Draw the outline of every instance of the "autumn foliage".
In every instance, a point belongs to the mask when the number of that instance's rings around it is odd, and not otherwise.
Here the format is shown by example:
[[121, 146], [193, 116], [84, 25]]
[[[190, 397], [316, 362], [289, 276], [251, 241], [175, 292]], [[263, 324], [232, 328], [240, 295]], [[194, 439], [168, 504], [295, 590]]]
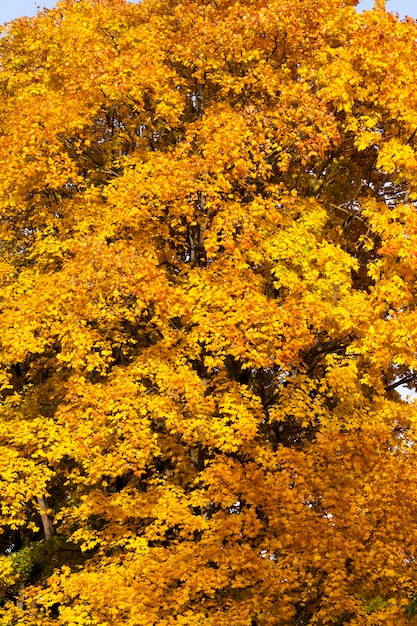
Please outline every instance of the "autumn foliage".
[[145, 0], [138, 4], [119, 0], [63, 0], [55, 9], [6, 25], [0, 40], [0, 522], [0, 625], [10, 626], [403, 626], [417, 619], [417, 406], [407, 396], [417, 385], [417, 24], [386, 12], [381, 1], [373, 11], [357, 14], [354, 0]]

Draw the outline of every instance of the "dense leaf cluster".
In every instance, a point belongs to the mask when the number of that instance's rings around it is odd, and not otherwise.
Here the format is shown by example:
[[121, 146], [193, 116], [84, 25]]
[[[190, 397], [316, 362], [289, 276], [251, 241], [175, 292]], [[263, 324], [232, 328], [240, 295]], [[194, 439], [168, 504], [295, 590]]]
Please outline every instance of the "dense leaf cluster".
[[379, 4], [374, 10], [357, 15], [354, 0], [145, 0], [138, 4], [117, 0], [62, 0], [54, 9], [6, 26], [0, 41], [0, 623], [15, 626], [301, 626], [401, 626], [416, 618], [417, 503], [416, 407], [404, 397], [417, 386], [417, 138], [417, 27], [413, 20], [400, 21]]

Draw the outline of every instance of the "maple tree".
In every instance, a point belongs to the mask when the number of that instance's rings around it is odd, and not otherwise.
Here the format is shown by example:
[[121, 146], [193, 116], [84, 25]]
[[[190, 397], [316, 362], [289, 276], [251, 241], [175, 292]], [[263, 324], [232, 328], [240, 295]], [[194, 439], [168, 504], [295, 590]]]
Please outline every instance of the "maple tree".
[[137, 5], [120, 0], [63, 0], [53, 9], [5, 26], [0, 42], [0, 380], [2, 387], [0, 421], [0, 623], [5, 625], [196, 626], [404, 625], [415, 620], [417, 609], [417, 408], [398, 390], [417, 387], [417, 211], [417, 25], [411, 18], [401, 21], [377, 2], [374, 10], [357, 15], [354, 0], [145, 0]]

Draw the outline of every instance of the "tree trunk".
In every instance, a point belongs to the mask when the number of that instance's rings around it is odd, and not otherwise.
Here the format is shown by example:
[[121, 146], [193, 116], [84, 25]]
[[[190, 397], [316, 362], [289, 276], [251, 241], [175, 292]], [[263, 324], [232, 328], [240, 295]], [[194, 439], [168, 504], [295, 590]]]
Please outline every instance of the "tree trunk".
[[45, 497], [41, 496], [36, 498], [38, 504], [40, 508], [40, 513], [44, 534], [45, 540], [50, 539], [53, 535], [53, 527], [49, 516], [47, 511], [48, 509]]

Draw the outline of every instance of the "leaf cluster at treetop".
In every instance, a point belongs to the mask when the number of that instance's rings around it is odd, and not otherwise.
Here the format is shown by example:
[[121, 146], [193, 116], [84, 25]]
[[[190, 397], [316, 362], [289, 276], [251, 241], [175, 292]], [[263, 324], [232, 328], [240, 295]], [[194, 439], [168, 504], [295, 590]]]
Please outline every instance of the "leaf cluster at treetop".
[[0, 624], [14, 626], [406, 626], [417, 613], [417, 409], [397, 389], [417, 387], [417, 23], [399, 20], [379, 3], [373, 11], [357, 14], [354, 0], [145, 0], [138, 4], [117, 0], [63, 0], [53, 9], [6, 26], [0, 39], [0, 512]]

